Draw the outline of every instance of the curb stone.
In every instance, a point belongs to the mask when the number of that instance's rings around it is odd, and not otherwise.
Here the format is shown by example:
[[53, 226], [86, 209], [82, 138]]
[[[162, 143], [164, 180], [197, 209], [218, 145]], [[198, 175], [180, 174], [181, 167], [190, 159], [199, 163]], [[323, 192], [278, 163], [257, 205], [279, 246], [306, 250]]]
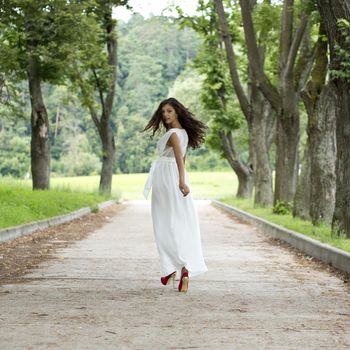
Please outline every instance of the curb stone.
[[[66, 214], [50, 218], [37, 221], [27, 224], [11, 227], [5, 228], [0, 230], [0, 242], [4, 242], [22, 236], [32, 233], [36, 231], [41, 230], [64, 223], [78, 218], [88, 214], [92, 212], [91, 208], [87, 207], [84, 207], [73, 212]], [[110, 200], [97, 204], [98, 209], [102, 209], [107, 207], [118, 202]]]
[[350, 273], [350, 253], [346, 252], [342, 250], [316, 240], [297, 232], [285, 228], [231, 206], [216, 200], [212, 200], [213, 205], [233, 214], [240, 219], [257, 227], [260, 228], [263, 233], [286, 242], [308, 255], [318, 259], [325, 263], [330, 265], [346, 273]]

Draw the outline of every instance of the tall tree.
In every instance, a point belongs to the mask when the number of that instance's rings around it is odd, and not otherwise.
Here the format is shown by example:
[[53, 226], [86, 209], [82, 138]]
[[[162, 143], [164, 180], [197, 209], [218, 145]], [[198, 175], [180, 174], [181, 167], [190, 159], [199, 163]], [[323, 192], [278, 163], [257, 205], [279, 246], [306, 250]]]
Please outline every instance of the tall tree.
[[203, 44], [200, 52], [194, 61], [194, 65], [200, 73], [205, 76], [202, 87], [202, 99], [206, 109], [208, 110], [212, 117], [210, 122], [212, 135], [209, 136], [209, 143], [212, 148], [220, 149], [225, 158], [238, 178], [238, 187], [236, 196], [242, 198], [248, 198], [252, 196], [254, 181], [252, 167], [250, 163], [251, 159], [251, 148], [249, 148], [249, 156], [246, 162], [243, 161], [235, 140], [233, 136], [233, 131], [240, 127], [241, 121], [241, 112], [237, 113], [233, 102], [234, 98], [232, 85], [227, 78], [227, 66], [222, 46], [222, 39], [218, 32], [217, 16], [215, 10], [215, 4], [212, 0], [206, 4], [200, 0], [199, 7], [203, 15], [195, 17], [185, 17], [180, 10], [182, 23], [196, 30], [203, 38]]
[[281, 15], [280, 50], [279, 57], [279, 71], [278, 88], [273, 84], [266, 74], [257, 43], [255, 31], [252, 16], [252, 1], [240, 0], [241, 11], [248, 53], [248, 58], [254, 75], [259, 83], [259, 87], [276, 112], [277, 116], [277, 156], [275, 190], [275, 201], [281, 201], [288, 202], [292, 201], [295, 193], [299, 164], [298, 151], [300, 128], [298, 103], [301, 89], [305, 84], [310, 69], [311, 53], [306, 51], [298, 57], [298, 52], [308, 24], [309, 19], [307, 15], [302, 15], [297, 27], [294, 31], [295, 16], [294, 15], [294, 0], [284, 0]]
[[[113, 6], [122, 5], [127, 5], [128, 0], [98, 0], [88, 9], [87, 13], [93, 13], [99, 26], [99, 37], [93, 50], [85, 42], [80, 46], [81, 54], [81, 59], [77, 68], [72, 75], [73, 80], [78, 83], [81, 90], [83, 104], [89, 109], [91, 117], [97, 129], [102, 145], [102, 165], [99, 188], [100, 193], [107, 194], [111, 194], [112, 184], [112, 180], [115, 164], [115, 145], [114, 132], [111, 123], [117, 76], [117, 45], [116, 22], [112, 17]], [[91, 38], [90, 33], [86, 33], [86, 39]]]
[[48, 82], [55, 84], [63, 82], [67, 67], [71, 64], [74, 55], [75, 45], [79, 42], [81, 35], [82, 6], [80, 1], [48, 0], [30, 0], [22, 1], [11, 0], [0, 2], [0, 33], [3, 49], [0, 54], [0, 68], [7, 73], [15, 76], [17, 80], [27, 79], [29, 88], [31, 107], [31, 167], [33, 183], [33, 189], [48, 189], [50, 177], [50, 146], [49, 135], [50, 131], [49, 120], [42, 92], [42, 82]]
[[[239, 77], [234, 49], [232, 42], [232, 37], [229, 28], [222, 0], [215, 0], [216, 9], [219, 19], [222, 38], [225, 44], [227, 59], [233, 86], [241, 108], [247, 122], [250, 138], [250, 145], [252, 156], [253, 169], [255, 188], [255, 203], [261, 205], [266, 206], [271, 205], [273, 200], [272, 179], [272, 172], [269, 157], [269, 151], [273, 138], [273, 130], [274, 126], [273, 119], [273, 113], [271, 113], [270, 106], [265, 100], [258, 87], [257, 80], [253, 69], [249, 67], [250, 80], [249, 87], [249, 95], [247, 95]], [[263, 62], [263, 49], [261, 46], [260, 51], [260, 58]]]
[[350, 68], [349, 64], [350, 56], [350, 6], [348, 1], [338, 0], [317, 0], [317, 5], [323, 21], [329, 42], [330, 50], [330, 69], [331, 75], [330, 88], [334, 90], [334, 94], [336, 109], [336, 137], [337, 151], [336, 172], [337, 176], [336, 181], [336, 196], [335, 209], [333, 219], [333, 228], [339, 232], [345, 232], [348, 237], [350, 237], [350, 175], [350, 115]]

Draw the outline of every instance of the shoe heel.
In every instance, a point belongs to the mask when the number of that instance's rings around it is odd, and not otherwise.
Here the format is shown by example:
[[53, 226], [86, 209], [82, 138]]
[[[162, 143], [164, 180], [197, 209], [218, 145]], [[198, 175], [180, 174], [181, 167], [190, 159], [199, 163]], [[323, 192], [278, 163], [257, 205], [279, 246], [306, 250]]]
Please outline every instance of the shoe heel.
[[167, 281], [166, 285], [170, 285], [171, 281], [174, 279], [173, 274], [172, 277], [171, 275]]
[[188, 288], [188, 281], [189, 281], [188, 277], [183, 277], [182, 282], [181, 288], [180, 292], [187, 292]]
[[174, 285], [174, 281], [176, 276], [176, 272], [173, 272], [173, 273], [167, 276], [163, 277], [161, 277], [161, 283], [164, 285], [169, 285], [172, 279]]
[[188, 288], [189, 279], [188, 272], [189, 271], [184, 271], [181, 276], [180, 281], [178, 288], [178, 291], [181, 292], [187, 292]]

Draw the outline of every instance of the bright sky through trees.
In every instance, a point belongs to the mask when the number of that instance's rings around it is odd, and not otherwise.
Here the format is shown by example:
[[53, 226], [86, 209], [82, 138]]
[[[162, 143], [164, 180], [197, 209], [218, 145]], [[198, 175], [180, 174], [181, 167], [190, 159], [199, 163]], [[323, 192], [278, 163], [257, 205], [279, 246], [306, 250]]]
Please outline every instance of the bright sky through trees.
[[[130, 0], [130, 4], [133, 9], [133, 11], [128, 10], [124, 7], [117, 7], [114, 11], [114, 17], [124, 21], [128, 21], [132, 13], [135, 12], [139, 13], [146, 18], [151, 14], [156, 15], [161, 15], [164, 9], [171, 5], [177, 5], [181, 7], [185, 13], [190, 15], [195, 13], [197, 5], [197, 0]], [[172, 12], [166, 11], [162, 14], [167, 15]]]

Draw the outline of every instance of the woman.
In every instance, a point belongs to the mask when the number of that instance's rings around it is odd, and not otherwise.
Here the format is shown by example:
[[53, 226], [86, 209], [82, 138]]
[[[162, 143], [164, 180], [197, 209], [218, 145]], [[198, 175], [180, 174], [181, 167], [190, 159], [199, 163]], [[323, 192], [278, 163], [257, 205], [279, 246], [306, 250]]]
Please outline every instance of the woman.
[[182, 270], [178, 289], [182, 293], [188, 291], [189, 278], [205, 272], [207, 268], [203, 258], [198, 218], [190, 191], [189, 182], [185, 168], [185, 158], [187, 145], [197, 149], [204, 140], [206, 126], [201, 122], [195, 119], [190, 111], [174, 98], [170, 98], [161, 102], [158, 108], [143, 131], [152, 130], [154, 135], [163, 125], [166, 131], [157, 144], [159, 158], [153, 163], [144, 191], [146, 199], [152, 186], [152, 198], [151, 203], [153, 224], [155, 239], [160, 259], [162, 271], [161, 283], [167, 285], [171, 281], [175, 282], [176, 272]]

